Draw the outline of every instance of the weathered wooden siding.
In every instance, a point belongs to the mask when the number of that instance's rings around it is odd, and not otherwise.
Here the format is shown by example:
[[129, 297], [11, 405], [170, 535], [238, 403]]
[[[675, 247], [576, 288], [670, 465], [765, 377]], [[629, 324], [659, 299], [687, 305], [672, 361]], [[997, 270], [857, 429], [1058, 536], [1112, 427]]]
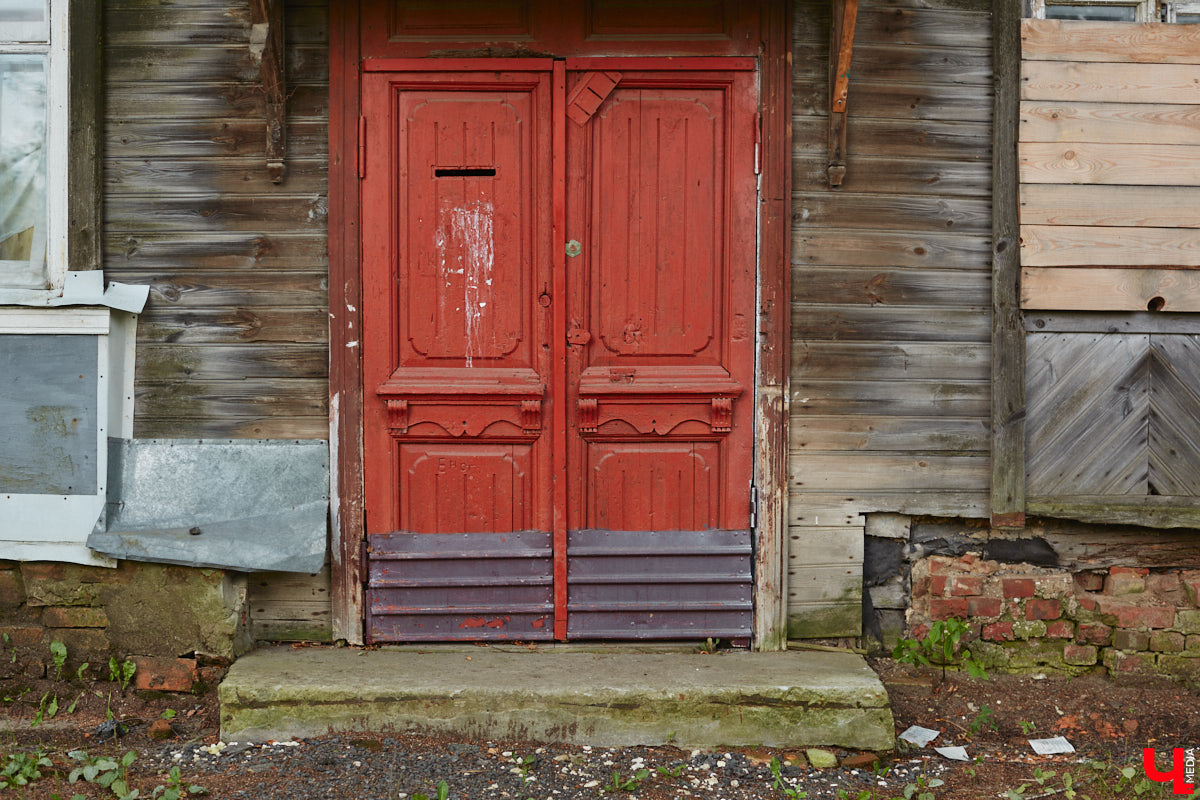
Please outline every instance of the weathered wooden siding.
[[108, 279], [152, 286], [149, 301], [138, 327], [135, 424], [136, 437], [327, 438], [327, 380], [327, 5], [323, 2], [292, 0], [286, 7], [289, 97], [287, 176], [281, 185], [272, 184], [266, 174], [264, 104], [258, 66], [250, 56], [250, 0], [191, 0], [165, 5], [157, 0], [109, 0], [105, 4], [105, 268]]
[[989, 398], [991, 59], [988, 5], [960, 0], [869, 0], [860, 5], [850, 81], [847, 174], [841, 189], [829, 189], [825, 179], [829, 3], [801, 0], [796, 7], [793, 232], [793, 305], [789, 589], [789, 629], [792, 636], [850, 635], [859, 632], [863, 514], [876, 511], [986, 517], [989, 471], [987, 449]]
[[[322, 0], [289, 0], [285, 10], [289, 94], [287, 175], [281, 185], [271, 184], [266, 171], [264, 101], [258, 66], [250, 56], [250, 0], [107, 0], [104, 6], [105, 118], [105, 217], [104, 264], [107, 279], [151, 286], [150, 299], [138, 325], [135, 424], [136, 437], [195, 438], [327, 438], [328, 272], [326, 239], [328, 90], [327, 3]], [[330, 638], [329, 573], [312, 576], [264, 573], [252, 576], [249, 600], [253, 636], [267, 640]]]

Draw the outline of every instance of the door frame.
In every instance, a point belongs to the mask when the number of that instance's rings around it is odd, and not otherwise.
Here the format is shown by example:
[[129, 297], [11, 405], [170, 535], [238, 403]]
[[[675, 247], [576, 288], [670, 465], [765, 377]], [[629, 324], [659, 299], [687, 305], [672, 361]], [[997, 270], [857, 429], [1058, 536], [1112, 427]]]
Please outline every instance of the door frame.
[[[759, 650], [786, 649], [787, 489], [791, 271], [790, 267], [791, 151], [791, 3], [786, 0], [761, 0], [762, 53], [759, 57], [759, 159], [760, 163], [755, 412], [754, 624], [753, 647]], [[362, 645], [364, 638], [364, 585], [366, 577], [361, 340], [362, 293], [359, 220], [359, 174], [365, 154], [360, 144], [360, 82], [362, 70], [359, 3], [330, 2], [330, 82], [328, 251], [329, 255], [329, 320], [330, 528], [332, 639]], [[479, 68], [487, 59], [444, 59], [441, 69]], [[566, 74], [559, 66], [553, 88], [557, 94], [557, 81]]]

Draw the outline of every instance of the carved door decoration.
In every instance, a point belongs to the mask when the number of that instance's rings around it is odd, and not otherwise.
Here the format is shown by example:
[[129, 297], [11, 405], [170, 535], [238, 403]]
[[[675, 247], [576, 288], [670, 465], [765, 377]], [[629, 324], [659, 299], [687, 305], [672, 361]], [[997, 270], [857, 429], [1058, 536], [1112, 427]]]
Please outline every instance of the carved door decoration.
[[582, 59], [559, 62], [525, 60], [506, 70], [367, 72], [363, 79], [364, 134], [360, 143], [363, 197], [365, 459], [369, 574], [367, 628], [370, 640], [743, 637], [750, 633], [753, 330], [755, 275], [755, 73], [706, 59], [680, 71], [643, 59]]

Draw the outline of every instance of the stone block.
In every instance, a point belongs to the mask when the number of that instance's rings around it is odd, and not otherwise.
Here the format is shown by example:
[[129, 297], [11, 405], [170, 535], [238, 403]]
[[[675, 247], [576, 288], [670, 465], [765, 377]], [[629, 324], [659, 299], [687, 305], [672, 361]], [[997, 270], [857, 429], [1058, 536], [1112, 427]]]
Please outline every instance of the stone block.
[[0, 607], [16, 607], [22, 605], [25, 599], [23, 578], [19, 569], [7, 569], [0, 571]]
[[1185, 652], [1200, 654], [1200, 634], [1190, 634], [1185, 637]]
[[1185, 649], [1186, 637], [1182, 633], [1162, 631], [1157, 631], [1149, 636], [1149, 650], [1162, 653], [1180, 653]]
[[959, 597], [954, 598], [930, 597], [930, 617], [936, 620], [944, 620], [952, 618], [965, 618], [967, 614], [967, 598]]
[[1013, 632], [1015, 637], [1022, 640], [1035, 639], [1045, 636], [1047, 627], [1046, 622], [1039, 620], [1028, 621], [1026, 620], [1018, 620], [1013, 623]]
[[1118, 629], [1113, 636], [1113, 647], [1125, 651], [1143, 651], [1149, 648], [1150, 637], [1148, 633], [1142, 631], [1127, 629]]
[[1046, 638], [1070, 639], [1074, 637], [1075, 633], [1075, 627], [1072, 622], [1065, 620], [1057, 620], [1046, 625]]
[[1029, 598], [1034, 596], [1035, 592], [1035, 583], [1033, 579], [1025, 578], [1006, 578], [1002, 580], [1002, 588], [1004, 596], [1011, 599]]
[[102, 628], [107, 626], [108, 622], [107, 617], [103, 609], [84, 606], [68, 606], [64, 607], [47, 607], [43, 612], [42, 620], [44, 625], [49, 628]]
[[1031, 598], [1025, 602], [1025, 616], [1027, 620], [1049, 620], [1058, 619], [1061, 615], [1061, 608], [1059, 600], [1055, 599]]
[[1192, 606], [1200, 606], [1200, 570], [1190, 570], [1181, 572], [1180, 578], [1189, 600]]
[[982, 597], [970, 597], [967, 601], [967, 611], [969, 616], [974, 617], [997, 617], [1002, 613], [1003, 601], [998, 598]]
[[135, 687], [140, 690], [150, 690], [180, 692], [191, 692], [198, 677], [196, 659], [179, 659], [148, 657], [133, 657], [133, 661], [137, 667], [134, 676]]
[[996, 622], [982, 627], [982, 638], [988, 641], [1000, 642], [1001, 641], [1011, 641], [1015, 638], [1013, 630], [1013, 623], [1009, 622]]
[[1149, 574], [1145, 579], [1145, 591], [1160, 595], [1174, 595], [1182, 591], [1182, 584], [1179, 573], [1173, 572]]
[[1075, 666], [1086, 666], [1095, 665], [1098, 660], [1098, 648], [1092, 645], [1079, 645], [1069, 644], [1064, 647], [1063, 655], [1063, 659], [1067, 664]]
[[1200, 681], [1200, 657], [1175, 654], [1163, 654], [1158, 656], [1156, 665], [1159, 672], [1178, 678], [1185, 679], [1193, 682]]
[[97, 628], [59, 628], [57, 629], [43, 629], [43, 642], [47, 647], [51, 641], [61, 641], [66, 645], [69, 658], [72, 663], [87, 661], [96, 663], [97, 659], [107, 660], [110, 650], [110, 643], [103, 629]]
[[1126, 675], [1145, 675], [1152, 674], [1155, 670], [1155, 655], [1147, 652], [1129, 653], [1123, 652], [1114, 648], [1104, 648], [1101, 657], [1102, 664], [1109, 670], [1110, 674], [1115, 676]]
[[1104, 575], [1093, 572], [1080, 572], [1074, 574], [1073, 578], [1076, 586], [1083, 591], [1092, 592], [1097, 592], [1102, 590], [1104, 582]]
[[976, 575], [969, 575], [965, 576], [954, 576], [951, 581], [950, 592], [952, 596], [977, 596], [982, 594], [983, 590], [983, 577]]
[[70, 564], [29, 562], [22, 564], [21, 569], [27, 604], [33, 606], [93, 606], [98, 603], [99, 587], [97, 576], [88, 574], [89, 570], [113, 573], [118, 571]]
[[1068, 573], [1062, 572], [1051, 574], [1039, 575], [1034, 578], [1035, 588], [1035, 596], [1047, 598], [1062, 598], [1070, 596], [1074, 593], [1074, 581]]
[[1141, 606], [1127, 605], [1108, 598], [1101, 598], [1097, 611], [1105, 623], [1120, 627], [1161, 629], [1170, 628], [1175, 622], [1175, 608], [1163, 606]]
[[1077, 628], [1077, 641], [1083, 644], [1106, 645], [1110, 643], [1113, 629], [1109, 626], [1102, 623], [1080, 623]]
[[8, 636], [8, 646], [27, 648], [39, 646], [42, 640], [44, 630], [41, 626], [29, 625], [13, 625], [11, 626], [0, 626], [0, 636]]
[[1105, 582], [1104, 590], [1106, 594], [1115, 596], [1135, 594], [1142, 594], [1145, 590], [1145, 579], [1139, 575], [1124, 573], [1110, 573]]
[[1175, 630], [1185, 634], [1200, 634], [1200, 610], [1190, 610], [1180, 609], [1175, 615], [1174, 626]]

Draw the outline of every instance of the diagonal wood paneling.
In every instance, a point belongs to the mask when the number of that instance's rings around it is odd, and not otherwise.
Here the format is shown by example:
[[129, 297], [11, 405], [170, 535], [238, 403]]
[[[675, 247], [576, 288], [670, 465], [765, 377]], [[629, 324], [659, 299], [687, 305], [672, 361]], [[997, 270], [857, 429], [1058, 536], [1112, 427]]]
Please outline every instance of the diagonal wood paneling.
[[1088, 496], [1131, 497], [1157, 495], [1184, 497], [1200, 497], [1200, 368], [1200, 336], [1180, 334], [1051, 333], [1028, 336], [1027, 387], [1028, 396], [1027, 475], [1029, 494], [1046, 497]]

